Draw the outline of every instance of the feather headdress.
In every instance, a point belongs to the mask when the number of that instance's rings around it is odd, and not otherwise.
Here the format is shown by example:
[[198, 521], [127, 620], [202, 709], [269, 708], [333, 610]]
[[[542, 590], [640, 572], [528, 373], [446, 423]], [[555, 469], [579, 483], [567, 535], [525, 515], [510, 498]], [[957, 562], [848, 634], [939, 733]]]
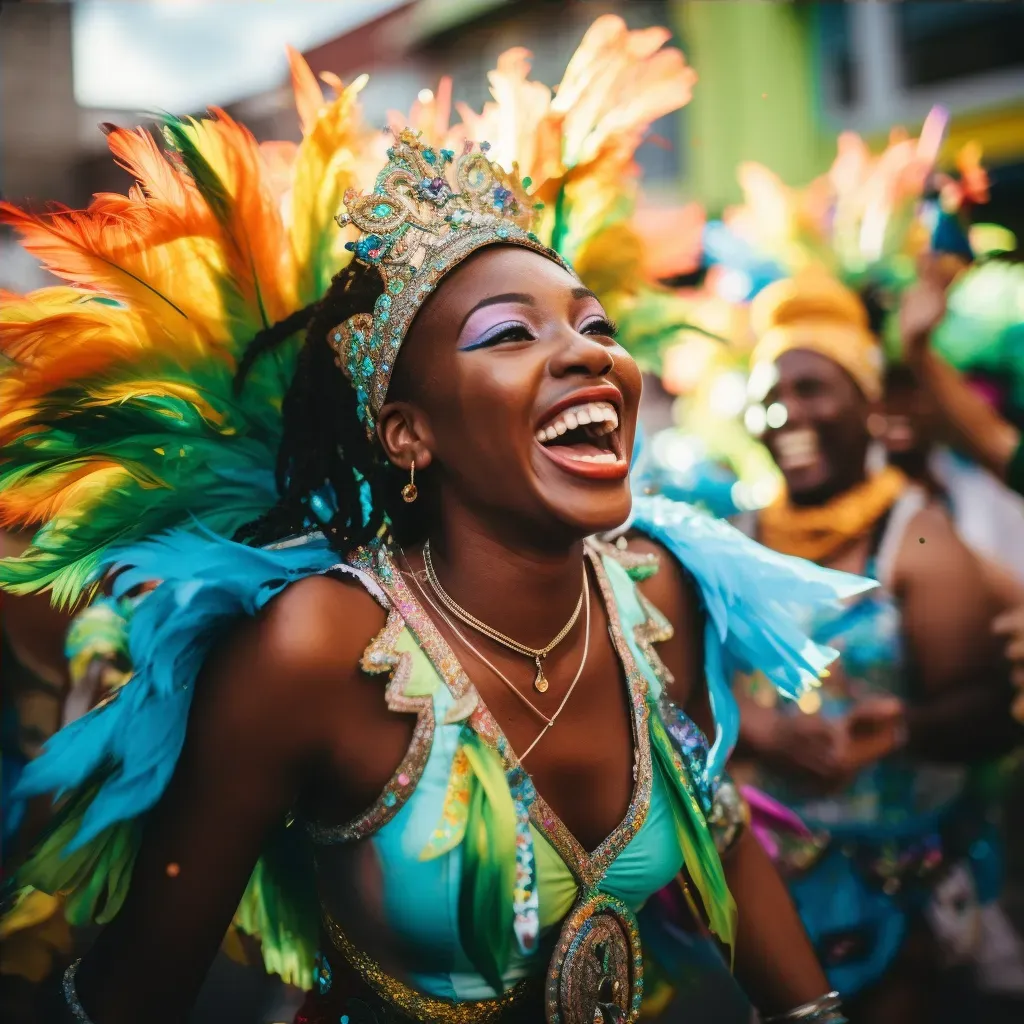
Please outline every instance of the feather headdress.
[[[0, 585], [22, 593], [50, 587], [58, 603], [74, 602], [97, 578], [116, 548], [176, 526], [200, 523], [226, 536], [265, 511], [276, 499], [272, 470], [280, 436], [280, 405], [293, 371], [298, 339], [257, 364], [240, 396], [232, 390], [233, 373], [252, 336], [320, 298], [350, 255], [334, 221], [346, 190], [368, 179], [386, 144], [361, 121], [356, 98], [366, 79], [347, 86], [327, 75], [336, 97], [327, 99], [302, 57], [291, 53], [292, 80], [303, 137], [298, 146], [257, 143], [248, 131], [219, 109], [203, 120], [164, 119], [162, 149], [146, 130], [110, 129], [108, 141], [114, 157], [138, 181], [127, 196], [100, 194], [86, 211], [59, 209], [37, 216], [3, 203], [0, 218], [20, 232], [25, 248], [67, 284], [0, 301], [0, 527], [37, 528], [32, 547], [20, 558], [0, 561]], [[651, 327], [643, 310], [655, 308], [657, 324], [676, 324], [681, 314], [663, 293], [645, 307], [641, 244], [628, 224], [638, 177], [633, 156], [652, 120], [686, 103], [695, 76], [662, 28], [633, 32], [611, 15], [595, 21], [568, 66], [557, 92], [530, 80], [525, 50], [507, 51], [490, 77], [494, 99], [479, 115], [461, 106], [462, 125], [451, 129], [444, 82], [431, 103], [414, 108], [413, 120], [435, 134], [491, 141], [491, 156], [520, 169], [546, 206], [543, 239], [576, 263], [615, 315], [631, 315], [637, 340]]]

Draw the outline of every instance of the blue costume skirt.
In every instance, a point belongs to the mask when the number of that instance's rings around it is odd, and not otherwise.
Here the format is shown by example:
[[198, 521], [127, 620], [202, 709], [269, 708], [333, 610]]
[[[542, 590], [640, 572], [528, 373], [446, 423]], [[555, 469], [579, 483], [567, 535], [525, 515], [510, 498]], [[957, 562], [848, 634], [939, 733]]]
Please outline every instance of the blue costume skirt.
[[996, 828], [961, 806], [934, 821], [931, 828], [906, 832], [898, 838], [865, 831], [831, 834], [810, 865], [801, 869], [783, 854], [779, 861], [799, 913], [832, 986], [847, 998], [878, 982], [897, 958], [912, 923], [925, 918], [942, 947], [963, 952], [970, 943], [965, 935], [976, 920], [977, 907], [998, 897], [1002, 872]]

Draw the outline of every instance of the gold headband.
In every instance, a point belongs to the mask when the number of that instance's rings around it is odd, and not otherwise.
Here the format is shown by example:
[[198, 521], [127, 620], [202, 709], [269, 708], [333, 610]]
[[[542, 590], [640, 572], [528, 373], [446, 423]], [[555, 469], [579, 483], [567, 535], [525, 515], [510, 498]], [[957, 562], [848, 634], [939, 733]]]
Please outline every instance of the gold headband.
[[468, 256], [489, 244], [512, 244], [532, 249], [572, 271], [556, 252], [543, 244], [531, 229], [536, 211], [525, 190], [531, 180], [519, 181], [515, 166], [511, 175], [486, 157], [490, 145], [467, 142], [459, 158], [450, 150], [437, 150], [421, 143], [417, 133], [407, 128], [397, 134], [388, 154], [388, 163], [378, 175], [372, 192], [364, 196], [351, 189], [344, 197], [346, 212], [337, 218], [340, 225], [354, 224], [361, 236], [346, 245], [358, 262], [378, 268], [385, 287], [372, 312], [358, 313], [331, 330], [328, 340], [336, 354], [336, 361], [356, 390], [358, 412], [369, 436], [373, 436], [399, 350], [414, 317], [443, 277]]

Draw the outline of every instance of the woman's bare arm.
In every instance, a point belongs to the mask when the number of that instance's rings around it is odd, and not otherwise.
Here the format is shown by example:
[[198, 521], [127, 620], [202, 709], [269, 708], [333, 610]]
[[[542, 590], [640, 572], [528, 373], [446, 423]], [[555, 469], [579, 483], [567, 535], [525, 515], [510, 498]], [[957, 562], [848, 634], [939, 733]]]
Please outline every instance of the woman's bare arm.
[[[829, 991], [828, 983], [786, 889], [770, 859], [752, 834], [745, 831], [722, 859], [726, 877], [737, 905], [739, 915], [734, 972], [749, 997], [764, 1014], [780, 1013], [813, 1000]], [[696, 590], [669, 552], [649, 540], [633, 540], [629, 548], [660, 554], [661, 571], [640, 587], [644, 594], [666, 615], [676, 631], [672, 640], [658, 649], [673, 677], [672, 696], [708, 734], [713, 724], [708, 699], [703, 660], [703, 613]]]
[[919, 378], [933, 397], [944, 417], [944, 425], [952, 435], [952, 441], [961, 445], [986, 468], [1001, 479], [1006, 480], [1010, 463], [1021, 442], [1021, 434], [979, 395], [975, 393], [956, 370], [930, 349], [923, 349], [913, 362]]
[[952, 440], [967, 449], [978, 461], [1001, 479], [1006, 479], [1011, 460], [1022, 442], [1020, 432], [971, 389], [958, 372], [935, 353], [931, 346], [931, 335], [946, 314], [946, 292], [948, 285], [938, 261], [925, 259], [921, 264], [919, 281], [906, 292], [901, 302], [900, 317], [901, 336], [905, 357], [942, 412], [943, 424], [952, 435]]
[[994, 753], [999, 744], [1013, 741], [1009, 712], [1010, 691], [998, 641], [990, 626], [1001, 605], [980, 563], [958, 538], [945, 513], [934, 507], [921, 511], [908, 526], [895, 564], [894, 583], [900, 600], [904, 633], [918, 692], [906, 711], [909, 750], [924, 758], [962, 760]]
[[[312, 781], [323, 776], [334, 762], [331, 744], [365, 746], [374, 729], [360, 712], [360, 702], [375, 692], [358, 673], [359, 654], [384, 618], [366, 595], [324, 578], [299, 582], [277, 599], [259, 619], [242, 624], [210, 659], [197, 685], [185, 745], [169, 788], [147, 821], [142, 846], [124, 907], [81, 964], [78, 977], [79, 998], [95, 1024], [179, 1024], [184, 1021], [228, 927], [266, 839]], [[338, 690], [354, 694], [352, 714], [339, 714]], [[385, 782], [391, 768], [381, 767], [382, 777], [367, 779], [367, 792]], [[367, 774], [372, 774], [375, 759], [371, 754]]]

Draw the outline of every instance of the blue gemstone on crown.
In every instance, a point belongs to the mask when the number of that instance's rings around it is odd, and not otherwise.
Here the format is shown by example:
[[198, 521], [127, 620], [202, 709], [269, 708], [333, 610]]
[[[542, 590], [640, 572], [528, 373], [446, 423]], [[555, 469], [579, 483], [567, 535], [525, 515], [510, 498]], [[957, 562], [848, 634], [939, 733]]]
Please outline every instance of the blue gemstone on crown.
[[[378, 260], [384, 252], [385, 246], [385, 239], [379, 235], [371, 234], [356, 241], [352, 250], [357, 258], [372, 262]], [[353, 244], [347, 243], [346, 248]]]
[[374, 206], [373, 211], [372, 210], [374, 216], [382, 218], [390, 216], [394, 211], [392, 206], [387, 203], [381, 203]]
[[499, 185], [494, 188], [493, 193], [493, 200], [496, 208], [503, 211], [513, 198], [513, 193], [508, 189]]
[[427, 178], [423, 177], [418, 185], [418, 192], [421, 198], [440, 204], [446, 200], [452, 195], [452, 191], [446, 179], [442, 177]]

